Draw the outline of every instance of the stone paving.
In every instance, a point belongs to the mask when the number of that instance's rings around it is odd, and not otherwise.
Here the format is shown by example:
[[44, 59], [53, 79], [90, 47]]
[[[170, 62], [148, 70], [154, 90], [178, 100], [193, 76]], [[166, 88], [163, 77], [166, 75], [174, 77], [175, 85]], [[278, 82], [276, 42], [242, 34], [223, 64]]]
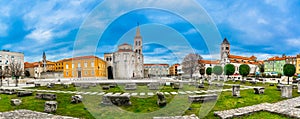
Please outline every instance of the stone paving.
[[263, 111], [268, 111], [268, 112], [280, 114], [288, 116], [292, 118], [300, 118], [300, 108], [298, 108], [300, 105], [300, 103], [296, 103], [300, 101], [300, 97], [295, 97], [297, 98], [294, 98], [282, 101], [275, 103], [269, 104], [271, 103], [264, 103], [256, 105], [244, 107], [240, 108], [214, 112], [214, 114], [222, 118], [223, 119], [231, 118], [239, 116], [241, 116], [256, 112]]
[[6, 112], [0, 112], [0, 119], [79, 119], [77, 118], [56, 115], [45, 113], [35, 111], [20, 109], [22, 110], [18, 110]]

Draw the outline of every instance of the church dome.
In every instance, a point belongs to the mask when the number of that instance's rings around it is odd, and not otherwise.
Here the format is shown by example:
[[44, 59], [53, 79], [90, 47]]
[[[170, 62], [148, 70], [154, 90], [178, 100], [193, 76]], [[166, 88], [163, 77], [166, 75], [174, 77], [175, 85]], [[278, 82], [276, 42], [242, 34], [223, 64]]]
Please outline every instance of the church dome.
[[132, 46], [130, 44], [124, 43], [118, 46], [118, 52], [132, 52], [133, 50], [132, 51]]

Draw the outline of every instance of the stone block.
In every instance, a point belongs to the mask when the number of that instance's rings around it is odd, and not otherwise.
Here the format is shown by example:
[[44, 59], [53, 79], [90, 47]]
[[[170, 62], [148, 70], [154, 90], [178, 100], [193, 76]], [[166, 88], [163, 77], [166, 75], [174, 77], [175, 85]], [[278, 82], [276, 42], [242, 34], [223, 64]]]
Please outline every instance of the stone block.
[[264, 94], [264, 89], [266, 88], [260, 87], [254, 87], [256, 88], [252, 88], [254, 89], [254, 93], [257, 94]]
[[71, 98], [71, 103], [78, 103], [82, 102], [83, 97], [80, 95], [75, 95], [71, 97], [72, 99]]
[[158, 90], [159, 88], [159, 83], [149, 83], [148, 86], [149, 89], [152, 90]]
[[11, 94], [16, 94], [17, 93], [15, 89], [3, 89], [2, 92], [4, 94], [13, 95]]
[[56, 94], [47, 94], [37, 93], [36, 96], [37, 99], [41, 99], [50, 100], [56, 100]]
[[204, 88], [204, 84], [200, 84], [202, 83], [198, 84], [197, 83], [196, 88]]
[[23, 102], [19, 99], [11, 99], [11, 105], [14, 106], [18, 106]]
[[188, 100], [191, 102], [201, 102], [210, 101], [217, 100], [217, 95], [215, 94], [209, 94], [205, 95], [190, 95], [188, 96]]
[[235, 97], [240, 97], [240, 85], [233, 85], [232, 88], [232, 95]]
[[53, 83], [47, 83], [46, 87], [49, 88], [53, 88], [55, 84]]
[[56, 101], [46, 101], [44, 107], [44, 112], [48, 113], [55, 112], [56, 112], [57, 108], [58, 105]]
[[42, 85], [38, 83], [34, 85], [36, 86], [34, 87], [40, 87]]
[[130, 95], [129, 94], [115, 95], [109, 94], [107, 94], [102, 97], [102, 101], [101, 104], [106, 105], [114, 105], [112, 104], [119, 106], [126, 106], [131, 105], [130, 99]]
[[281, 97], [284, 98], [292, 98], [292, 91], [293, 89], [291, 85], [283, 85], [281, 91]]
[[31, 96], [32, 94], [32, 92], [26, 91], [19, 91], [21, 92], [17, 92], [17, 96], [20, 97]]
[[171, 85], [173, 89], [181, 89], [183, 86], [183, 84], [179, 82], [173, 82]]
[[280, 91], [282, 90], [283, 85], [279, 84], [277, 86], [277, 90]]
[[109, 90], [110, 88], [110, 86], [102, 86], [102, 89], [105, 90]]
[[129, 83], [131, 84], [126, 84], [125, 86], [125, 90], [136, 90], [137, 86], [135, 83]]
[[157, 101], [157, 105], [160, 106], [166, 106], [167, 102], [165, 97], [163, 93], [161, 92], [157, 92], [157, 97], [158, 97]]

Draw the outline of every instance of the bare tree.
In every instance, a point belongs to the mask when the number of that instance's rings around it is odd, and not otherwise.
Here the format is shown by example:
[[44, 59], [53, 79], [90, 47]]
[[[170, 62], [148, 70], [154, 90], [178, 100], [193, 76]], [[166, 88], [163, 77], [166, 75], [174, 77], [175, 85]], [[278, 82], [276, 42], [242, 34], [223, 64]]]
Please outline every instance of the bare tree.
[[[9, 67], [10, 66], [5, 66], [3, 72], [4, 73], [3, 78], [10, 77], [11, 75], [11, 71]], [[7, 80], [8, 85], [9, 87], [9, 80]]]
[[204, 66], [205, 65], [201, 65], [199, 61], [200, 60], [203, 58], [198, 54], [194, 54], [193, 53], [186, 55], [185, 58], [184, 57], [182, 64], [181, 62], [183, 72], [189, 74], [191, 79], [194, 72], [195, 74], [195, 71], [197, 71], [202, 67], [200, 66]]
[[21, 62], [17, 62], [14, 60], [13, 59], [10, 65], [11, 75], [13, 77], [15, 77], [16, 87], [18, 86], [18, 81], [19, 77], [23, 75], [23, 68]]

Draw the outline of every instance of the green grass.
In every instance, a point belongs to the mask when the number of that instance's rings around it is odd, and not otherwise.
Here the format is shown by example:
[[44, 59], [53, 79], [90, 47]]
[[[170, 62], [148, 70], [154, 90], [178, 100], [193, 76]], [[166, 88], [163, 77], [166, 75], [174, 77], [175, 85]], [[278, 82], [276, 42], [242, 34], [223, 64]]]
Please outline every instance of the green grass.
[[[156, 104], [157, 96], [155, 95], [151, 97], [131, 97], [132, 106], [123, 106], [119, 107], [113, 106], [105, 106], [101, 105], [102, 96], [94, 95], [83, 95], [84, 100], [83, 103], [77, 104], [71, 104], [70, 102], [72, 94], [57, 94], [58, 107], [57, 112], [53, 113], [54, 114], [76, 117], [81, 118], [112, 118], [110, 119], [119, 118], [140, 118], [147, 117], [173, 115], [171, 116], [181, 115], [185, 115], [198, 114], [204, 107], [202, 107], [203, 103], [189, 103], [187, 97], [189, 95], [165, 95], [168, 103], [166, 107], [160, 107]], [[261, 95], [254, 94], [254, 89], [242, 90], [240, 93], [242, 98], [237, 98], [233, 97], [231, 91], [223, 92], [221, 93], [216, 103], [205, 118], [207, 119], [216, 118], [213, 114], [214, 111], [219, 111], [237, 108], [254, 105], [267, 102], [272, 103], [280, 101], [285, 99], [281, 98], [281, 92], [277, 90], [276, 86], [270, 86], [266, 82], [266, 84], [259, 83], [254, 86], [260, 86], [265, 87], [265, 93]], [[1, 98], [0, 103], [0, 112], [9, 111], [17, 109], [27, 109], [32, 110], [39, 111], [43, 112], [45, 100], [35, 99], [35, 95], [21, 98], [23, 102], [20, 106], [10, 106], [10, 99], [19, 98], [15, 95], [8, 95], [0, 94]], [[285, 119], [286, 117], [277, 114], [273, 114], [268, 112], [257, 112], [250, 115], [243, 116], [237, 118], [246, 118], [250, 119], [259, 118], [270, 118]], [[175, 92], [180, 91], [195, 90], [194, 86], [184, 85], [183, 89], [174, 89], [169, 86], [162, 86], [159, 91], [162, 92]], [[65, 89], [59, 85], [55, 85], [54, 88], [39, 87], [34, 89], [47, 90], [67, 90], [76, 91], [76, 88], [71, 85], [69, 89]], [[123, 89], [125, 85], [119, 85], [114, 88], [110, 88], [109, 90], [105, 90], [105, 92], [121, 92], [130, 92]], [[157, 90], [148, 90], [147, 85], [138, 85], [138, 89], [132, 92], [154, 92]], [[88, 89], [78, 89], [82, 91], [99, 92], [103, 91], [101, 85], [97, 85], [96, 87], [91, 87]], [[293, 97], [299, 96], [297, 89], [293, 89]], [[209, 88], [208, 84], [204, 84], [206, 88], [201, 90], [206, 90]], [[233, 83], [238, 84], [241, 82], [235, 82], [227, 81], [227, 83]], [[248, 82], [247, 81], [245, 85], [253, 86], [253, 85]], [[231, 86], [225, 86], [222, 88], [231, 88]]]
[[[44, 105], [46, 100], [38, 99], [35, 98], [35, 92], [34, 95], [32, 96], [22, 97], [18, 97], [15, 95], [7, 95], [1, 94], [0, 107], [0, 111], [2, 112], [6, 111], [10, 111], [18, 109], [25, 109], [37, 111], [42, 112], [44, 111]], [[85, 106], [81, 103], [77, 104], [72, 104], [71, 101], [71, 94], [56, 94], [57, 96], [58, 108], [56, 112], [51, 114], [69, 116], [83, 118], [93, 118], [93, 116], [86, 110], [84, 110]], [[18, 106], [11, 106], [10, 103], [10, 99], [20, 99], [22, 100], [22, 104]]]

